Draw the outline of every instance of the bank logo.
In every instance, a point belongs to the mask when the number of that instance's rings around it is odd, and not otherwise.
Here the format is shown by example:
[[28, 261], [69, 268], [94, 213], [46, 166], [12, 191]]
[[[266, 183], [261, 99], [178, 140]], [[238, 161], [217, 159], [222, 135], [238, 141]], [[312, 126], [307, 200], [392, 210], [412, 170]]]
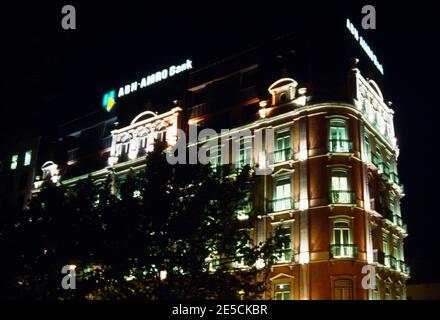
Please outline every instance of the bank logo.
[[103, 108], [107, 110], [109, 113], [115, 104], [115, 97], [116, 93], [115, 90], [112, 90], [104, 95], [102, 104]]

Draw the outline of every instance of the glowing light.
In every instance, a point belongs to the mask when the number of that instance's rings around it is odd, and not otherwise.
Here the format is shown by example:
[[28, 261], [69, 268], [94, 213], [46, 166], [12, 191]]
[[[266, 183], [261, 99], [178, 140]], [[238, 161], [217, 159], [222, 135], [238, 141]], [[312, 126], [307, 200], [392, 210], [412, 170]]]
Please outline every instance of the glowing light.
[[27, 152], [26, 150], [24, 162], [24, 166], [29, 166], [31, 162], [32, 156], [32, 150], [28, 150]]
[[304, 264], [309, 263], [309, 252], [301, 252], [299, 256], [299, 262], [300, 264]]
[[110, 112], [116, 102], [115, 101], [115, 97], [116, 93], [115, 90], [113, 90], [109, 92], [105, 94], [104, 93], [102, 104], [103, 108], [106, 109], [107, 112]]
[[118, 161], [118, 157], [112, 156], [111, 155], [108, 159], [108, 165], [111, 166], [115, 165]]
[[263, 108], [259, 109], [259, 114], [260, 118], [266, 118], [268, 111], [268, 109], [266, 108]]
[[17, 168], [18, 162], [18, 155], [13, 155], [11, 160], [11, 164], [10, 168], [11, 170], [15, 170]]
[[360, 36], [358, 31], [354, 26], [348, 18], [346, 21], [346, 26], [355, 39], [355, 40], [359, 42], [360, 45], [370, 59], [380, 72], [383, 76], [384, 72], [383, 67], [379, 62], [375, 54], [374, 53], [363, 38], [364, 37]]
[[257, 259], [257, 260], [255, 264], [255, 267], [259, 270], [264, 268], [265, 266], [265, 261], [261, 258]]
[[69, 269], [71, 270], [75, 270], [77, 266], [72, 264], [73, 265], [69, 265]]
[[161, 272], [160, 270], [160, 280], [162, 280], [162, 281], [166, 279], [167, 277], [167, 272], [166, 270], [162, 270]]

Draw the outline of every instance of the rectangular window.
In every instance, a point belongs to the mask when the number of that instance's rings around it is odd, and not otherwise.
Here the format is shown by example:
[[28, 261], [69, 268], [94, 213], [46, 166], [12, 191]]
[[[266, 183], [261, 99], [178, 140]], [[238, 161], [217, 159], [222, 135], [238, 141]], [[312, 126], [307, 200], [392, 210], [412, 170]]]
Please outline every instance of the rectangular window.
[[280, 284], [275, 284], [274, 293], [274, 300], [291, 300], [291, 284], [289, 283], [278, 283]]
[[289, 175], [285, 177], [279, 178], [275, 181], [275, 187], [273, 200], [274, 212], [292, 209], [292, 198], [291, 183], [291, 179]]
[[334, 299], [337, 300], [352, 300], [353, 298], [353, 284], [352, 280], [346, 279], [348, 280], [336, 280], [334, 283]]
[[369, 137], [367, 136], [364, 137], [365, 141], [365, 154], [367, 163], [371, 163], [372, 159], [372, 155], [371, 146], [369, 141]]
[[275, 163], [279, 163], [285, 161], [290, 160], [292, 155], [291, 152], [291, 141], [290, 130], [284, 130], [286, 131], [277, 132], [275, 138], [274, 164]]
[[246, 165], [252, 165], [252, 138], [250, 137], [245, 137], [241, 139], [240, 140], [239, 150], [238, 157], [238, 167], [241, 168], [245, 166]]
[[31, 162], [32, 158], [32, 150], [28, 150], [27, 152], [26, 150], [24, 162], [24, 166], [29, 166]]
[[351, 143], [348, 139], [346, 123], [346, 119], [330, 119], [329, 136], [329, 152], [351, 152]]
[[391, 266], [390, 253], [389, 243], [388, 234], [384, 234], [382, 238], [382, 248], [384, 255], [385, 265], [389, 267]]
[[352, 203], [352, 194], [350, 190], [349, 184], [348, 175], [347, 171], [340, 169], [338, 170], [332, 170], [331, 177], [331, 197], [332, 203]]
[[18, 161], [18, 155], [13, 155], [11, 158], [11, 162], [10, 169], [13, 170], [17, 169]]
[[210, 164], [213, 169], [214, 169], [217, 167], [222, 165], [222, 160], [221, 147], [215, 146], [213, 147], [211, 147], [209, 152]]
[[279, 225], [277, 228], [279, 228], [280, 236], [281, 247], [279, 252], [277, 254], [277, 262], [280, 263], [287, 262], [291, 262], [293, 258], [293, 252], [292, 229], [292, 223], [288, 222]]
[[333, 243], [332, 256], [336, 258], [349, 257], [354, 257], [355, 253], [355, 249], [352, 244], [351, 235], [351, 229], [349, 221], [335, 221], [333, 225]]

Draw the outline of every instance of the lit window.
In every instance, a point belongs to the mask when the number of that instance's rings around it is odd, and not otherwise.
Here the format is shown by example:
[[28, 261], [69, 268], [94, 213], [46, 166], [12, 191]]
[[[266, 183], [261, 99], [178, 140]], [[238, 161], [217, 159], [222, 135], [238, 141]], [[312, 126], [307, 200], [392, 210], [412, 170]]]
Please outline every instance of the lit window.
[[210, 164], [213, 169], [214, 169], [217, 167], [222, 165], [222, 156], [221, 147], [217, 146], [212, 146], [214, 147], [211, 147], [209, 152]]
[[293, 252], [292, 229], [292, 225], [289, 221], [278, 226], [280, 234], [280, 240], [281, 246], [279, 250], [279, 252], [277, 252], [277, 262], [280, 263], [287, 262], [291, 262], [293, 258]]
[[329, 152], [351, 152], [351, 141], [348, 141], [346, 120], [342, 119], [330, 119], [329, 134]]
[[11, 159], [11, 163], [10, 168], [11, 170], [15, 170], [17, 168], [18, 162], [18, 155], [13, 155]]
[[371, 163], [372, 158], [371, 156], [372, 154], [371, 147], [369, 139], [369, 137], [367, 136], [364, 137], [365, 145], [365, 153], [366, 161], [369, 163]]
[[292, 155], [291, 152], [291, 143], [290, 130], [284, 130], [276, 133], [275, 141], [274, 162], [275, 163], [277, 163], [285, 161], [290, 159]]
[[348, 177], [348, 171], [341, 169], [332, 170], [331, 177], [331, 203], [352, 203], [353, 199], [352, 198], [352, 192], [350, 191]]
[[290, 176], [284, 176], [286, 177], [279, 178], [275, 181], [273, 203], [273, 208], [274, 212], [282, 211], [285, 210], [292, 209], [292, 197], [291, 184], [291, 180]]
[[26, 150], [24, 162], [24, 166], [29, 166], [31, 162], [32, 156], [32, 150], [28, 150], [27, 152]]
[[334, 299], [337, 300], [353, 300], [353, 281], [349, 279], [339, 279], [341, 280], [336, 280], [334, 283]]
[[275, 284], [274, 289], [274, 300], [291, 300], [291, 284], [289, 283], [278, 283], [280, 284]]
[[240, 139], [239, 145], [238, 160], [238, 167], [241, 168], [245, 166], [246, 165], [252, 165], [252, 138], [248, 137], [247, 137]]
[[351, 233], [351, 229], [350, 222], [345, 220], [336, 220], [333, 224], [333, 239], [332, 252], [332, 257], [337, 258], [350, 257], [354, 257], [356, 252], [356, 247], [352, 244]]

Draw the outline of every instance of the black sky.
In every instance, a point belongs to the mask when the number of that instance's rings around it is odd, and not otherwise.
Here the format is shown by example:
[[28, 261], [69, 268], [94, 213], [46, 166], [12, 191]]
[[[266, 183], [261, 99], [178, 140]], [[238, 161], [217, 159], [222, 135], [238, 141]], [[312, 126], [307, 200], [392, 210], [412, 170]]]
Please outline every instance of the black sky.
[[[121, 84], [124, 79], [131, 79], [163, 61], [191, 57], [200, 61], [213, 61], [254, 45], [281, 34], [300, 31], [305, 28], [323, 28], [339, 19], [350, 17], [359, 25], [362, 5], [374, 4], [377, 10], [377, 30], [362, 31], [384, 65], [385, 73], [383, 89], [386, 99], [394, 102], [396, 133], [400, 147], [399, 173], [408, 193], [402, 202], [403, 217], [408, 222], [409, 236], [406, 243], [406, 258], [413, 267], [414, 281], [440, 281], [440, 275], [435, 274], [440, 260], [437, 250], [440, 233], [440, 197], [437, 193], [439, 175], [436, 166], [438, 127], [438, 49], [438, 12], [433, 3], [419, 1], [413, 4], [400, 1], [387, 1], [387, 5], [370, 2], [312, 1], [306, 5], [301, 1], [251, 1], [186, 3], [122, 1], [111, 3], [104, 1], [53, 3], [40, 1], [32, 4], [22, 2], [10, 6], [2, 5], [0, 9], [0, 116], [0, 143], [4, 143], [11, 134], [21, 136], [51, 132], [56, 125], [99, 108], [102, 93]], [[77, 11], [77, 30], [64, 31], [61, 27], [61, 7], [66, 4], [73, 4]]]

